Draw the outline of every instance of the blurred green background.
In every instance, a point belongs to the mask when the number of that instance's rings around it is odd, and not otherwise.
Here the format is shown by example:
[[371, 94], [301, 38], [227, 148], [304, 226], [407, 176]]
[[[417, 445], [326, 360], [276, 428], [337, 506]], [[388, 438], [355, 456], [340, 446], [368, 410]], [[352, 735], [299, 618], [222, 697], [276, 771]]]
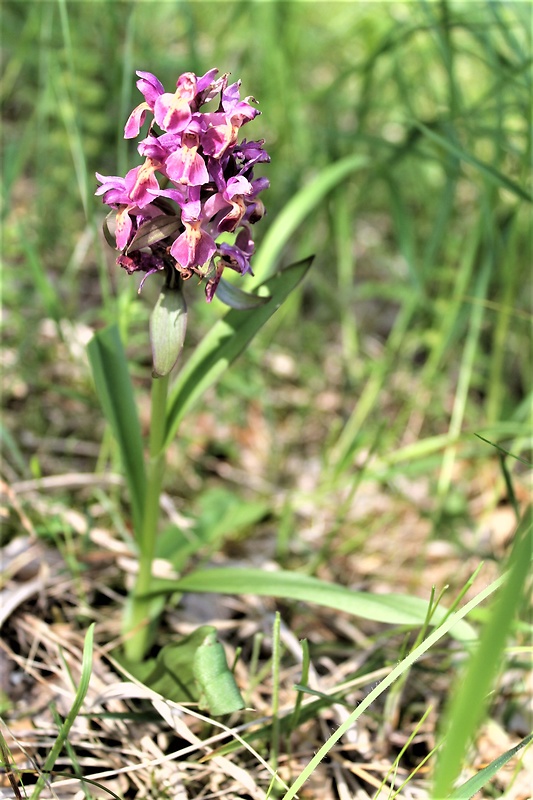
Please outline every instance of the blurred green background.
[[[243, 133], [250, 138], [264, 137], [272, 162], [260, 169], [272, 182], [264, 197], [268, 215], [255, 229], [258, 247], [284, 207], [335, 161], [359, 153], [367, 163], [315, 202], [281, 254], [282, 265], [315, 252], [315, 263], [304, 288], [277, 315], [219, 387], [216, 417], [239, 425], [250, 402], [258, 402], [276, 441], [263, 472], [275, 484], [299, 482], [287, 465], [294, 453], [300, 472], [311, 457], [318, 461], [319, 487], [356, 486], [355, 463], [374, 464], [369, 473], [387, 481], [398, 476], [431, 475], [436, 507], [460, 512], [469, 489], [454, 485], [457, 457], [475, 465], [497, 456], [496, 449], [474, 437], [475, 432], [526, 459], [530, 454], [531, 193], [531, 5], [518, 2], [112, 2], [28, 2], [2, 5], [3, 203], [5, 430], [7, 477], [45, 474], [59, 467], [36, 456], [30, 435], [92, 441], [103, 430], [83, 351], [90, 331], [118, 318], [132, 357], [132, 370], [141, 391], [149, 382], [147, 317], [158, 287], [149, 280], [140, 300], [136, 296], [137, 281], [118, 268], [99, 231], [105, 210], [95, 194], [94, 172], [121, 175], [139, 162], [133, 143], [122, 140], [123, 123], [141, 98], [135, 87], [135, 69], [154, 72], [169, 91], [184, 70], [202, 74], [213, 66], [242, 80], [242, 94], [256, 96], [263, 114]], [[202, 291], [190, 286], [189, 348], [225, 309], [206, 306]], [[300, 393], [285, 406], [276, 398], [287, 382]], [[239, 460], [238, 444], [229, 437], [222, 455]]]

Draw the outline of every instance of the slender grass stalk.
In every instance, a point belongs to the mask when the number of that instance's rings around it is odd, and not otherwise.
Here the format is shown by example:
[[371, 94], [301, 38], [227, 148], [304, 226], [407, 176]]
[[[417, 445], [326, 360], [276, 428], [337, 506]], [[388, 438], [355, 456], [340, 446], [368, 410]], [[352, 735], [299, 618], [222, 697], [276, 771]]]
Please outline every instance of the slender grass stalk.
[[17, 800], [23, 800], [19, 790], [19, 786], [23, 787], [20, 780], [21, 773], [17, 766], [1, 731], [0, 732], [0, 765], [11, 787], [13, 793], [13, 797]]
[[169, 377], [152, 378], [150, 441], [144, 511], [138, 538], [139, 556], [139, 568], [133, 592], [131, 596], [129, 612], [125, 617], [124, 634], [134, 631], [133, 635], [125, 641], [125, 652], [128, 659], [134, 661], [140, 661], [145, 654], [149, 641], [149, 618], [152, 601], [145, 597], [149, 590], [152, 577], [152, 565], [155, 553], [160, 507], [160, 497], [165, 465], [165, 417]]
[[[81, 783], [81, 790], [86, 800], [92, 800], [92, 797], [86, 786], [76, 750], [68, 740], [65, 741], [65, 751], [69, 758], [72, 765], [72, 769], [75, 775]], [[52, 704], [51, 709], [54, 718], [54, 722], [59, 726], [61, 725], [61, 718], [54, 704]]]
[[382, 360], [376, 364], [352, 412], [332, 449], [330, 455], [331, 473], [336, 479], [346, 467], [353, 452], [357, 438], [362, 426], [374, 408], [380, 392], [390, 372], [391, 366], [398, 357], [402, 343], [419, 301], [418, 295], [414, 294], [412, 298], [406, 302], [399, 312], [387, 344], [387, 349]]
[[89, 628], [86, 635], [84, 644], [81, 675], [79, 684], [72, 707], [59, 731], [56, 739], [49, 752], [44, 764], [42, 772], [37, 781], [31, 795], [30, 800], [38, 800], [46, 784], [46, 777], [51, 771], [68, 737], [70, 730], [80, 711], [88, 689], [92, 668], [92, 664], [94, 629], [94, 622]]
[[[302, 666], [300, 683], [305, 686], [308, 682], [309, 676], [310, 658], [309, 647], [307, 639], [301, 640], [302, 652]], [[304, 694], [300, 690], [297, 695], [296, 702], [290, 719], [289, 728], [289, 733], [292, 733], [297, 727], [299, 722]]]
[[272, 725], [271, 748], [270, 762], [273, 770], [276, 771], [278, 767], [280, 740], [279, 699], [281, 657], [280, 634], [281, 620], [279, 612], [276, 612], [273, 629], [272, 675]]
[[[452, 438], [458, 437], [463, 425], [469, 389], [471, 384], [478, 348], [478, 342], [481, 331], [484, 310], [481, 303], [473, 307], [462, 359], [449, 429], [449, 433]], [[441, 497], [446, 495], [451, 485], [453, 469], [457, 449], [455, 445], [451, 445], [445, 450], [437, 491]], [[492, 256], [488, 254], [480, 271], [475, 289], [475, 298], [485, 298], [492, 267]]]
[[[384, 776], [380, 785], [374, 796], [375, 798], [379, 798], [381, 792], [391, 777], [395, 778], [402, 757], [419, 731], [432, 710], [432, 706], [428, 706], [423, 715], [410, 734], [407, 740], [396, 757], [390, 768]], [[394, 792], [390, 796], [391, 800], [398, 795], [401, 790], [412, 778], [415, 772], [419, 770], [421, 765], [418, 765], [416, 768], [402, 784], [397, 791], [393, 791], [394, 788], [393, 781], [391, 781], [390, 791]], [[425, 757], [424, 762], [429, 758], [429, 754]]]

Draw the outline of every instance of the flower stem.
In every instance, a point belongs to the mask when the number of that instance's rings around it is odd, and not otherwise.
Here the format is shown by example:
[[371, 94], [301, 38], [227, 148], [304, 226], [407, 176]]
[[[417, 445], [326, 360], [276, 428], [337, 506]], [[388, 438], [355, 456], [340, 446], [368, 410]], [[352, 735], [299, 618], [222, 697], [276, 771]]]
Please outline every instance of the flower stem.
[[123, 625], [123, 634], [134, 633], [126, 639], [124, 646], [126, 659], [137, 662], [143, 658], [149, 645], [150, 629], [149, 624], [152, 620], [154, 600], [144, 596], [149, 592], [152, 578], [152, 563], [155, 556], [160, 505], [160, 497], [165, 465], [165, 451], [164, 444], [165, 438], [166, 404], [169, 379], [169, 375], [152, 379], [150, 441], [145, 498], [142, 522], [137, 535], [139, 554], [139, 567], [133, 591], [128, 599]]

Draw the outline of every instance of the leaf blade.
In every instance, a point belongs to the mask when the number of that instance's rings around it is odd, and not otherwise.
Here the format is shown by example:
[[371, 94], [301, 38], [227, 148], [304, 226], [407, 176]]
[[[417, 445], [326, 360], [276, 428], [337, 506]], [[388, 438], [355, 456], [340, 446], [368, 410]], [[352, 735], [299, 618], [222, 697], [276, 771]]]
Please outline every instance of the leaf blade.
[[[271, 572], [254, 568], [223, 567], [195, 571], [176, 581], [157, 581], [161, 591], [200, 592], [230, 594], [251, 594], [303, 601], [328, 607], [387, 624], [414, 625], [423, 624], [427, 617], [428, 603], [420, 598], [400, 594], [377, 595], [356, 591], [309, 576], [282, 570]], [[461, 623], [454, 632], [455, 637], [464, 641], [472, 641], [477, 636], [469, 624]], [[432, 624], [439, 624], [448, 612], [443, 608], [437, 608], [431, 620]]]
[[502, 663], [502, 658], [507, 638], [511, 629], [515, 615], [523, 598], [523, 592], [529, 575], [533, 542], [533, 514], [530, 506], [524, 514], [516, 532], [505, 582], [491, 610], [491, 614], [481, 633], [478, 647], [471, 656], [465, 671], [452, 694], [444, 718], [446, 736], [438, 757], [434, 772], [433, 797], [447, 797], [452, 788], [454, 780], [458, 775], [470, 741], [475, 734], [484, 716], [490, 692]]
[[491, 165], [482, 161], [450, 140], [442, 136], [430, 127], [417, 120], [413, 120], [412, 124], [420, 130], [426, 137], [463, 162], [468, 164], [476, 169], [488, 180], [497, 186], [502, 187], [511, 192], [518, 197], [531, 203], [533, 200], [532, 196], [523, 188]]
[[170, 443], [185, 413], [209, 386], [213, 385], [232, 362], [238, 357], [258, 331], [279, 307], [288, 295], [302, 280], [310, 267], [313, 257], [309, 257], [277, 273], [262, 286], [269, 301], [260, 307], [242, 311], [230, 310], [223, 319], [218, 321], [200, 343], [180, 372], [172, 390], [167, 408], [167, 417], [165, 446]]
[[296, 230], [329, 192], [351, 173], [368, 166], [368, 157], [358, 154], [346, 157], [329, 165], [318, 174], [313, 181], [303, 186], [286, 205], [276, 218], [275, 222], [270, 226], [262, 242], [261, 247], [254, 259], [254, 272], [258, 280], [263, 280], [273, 274], [282, 251]]
[[129, 490], [135, 531], [139, 530], [142, 518], [146, 480], [141, 431], [125, 354], [117, 326], [113, 325], [96, 333], [88, 345], [87, 349], [97, 394], [106, 418], [111, 427], [119, 448]]

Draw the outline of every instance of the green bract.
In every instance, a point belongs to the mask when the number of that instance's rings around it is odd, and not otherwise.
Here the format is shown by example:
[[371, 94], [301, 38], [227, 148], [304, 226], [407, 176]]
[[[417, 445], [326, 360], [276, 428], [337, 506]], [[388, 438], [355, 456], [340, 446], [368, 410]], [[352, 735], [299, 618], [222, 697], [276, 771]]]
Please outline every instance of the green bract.
[[187, 305], [180, 286], [175, 288], [165, 285], [161, 291], [150, 318], [150, 336], [152, 349], [153, 367], [153, 377], [162, 377], [169, 374], [179, 358], [185, 338], [187, 323]]

